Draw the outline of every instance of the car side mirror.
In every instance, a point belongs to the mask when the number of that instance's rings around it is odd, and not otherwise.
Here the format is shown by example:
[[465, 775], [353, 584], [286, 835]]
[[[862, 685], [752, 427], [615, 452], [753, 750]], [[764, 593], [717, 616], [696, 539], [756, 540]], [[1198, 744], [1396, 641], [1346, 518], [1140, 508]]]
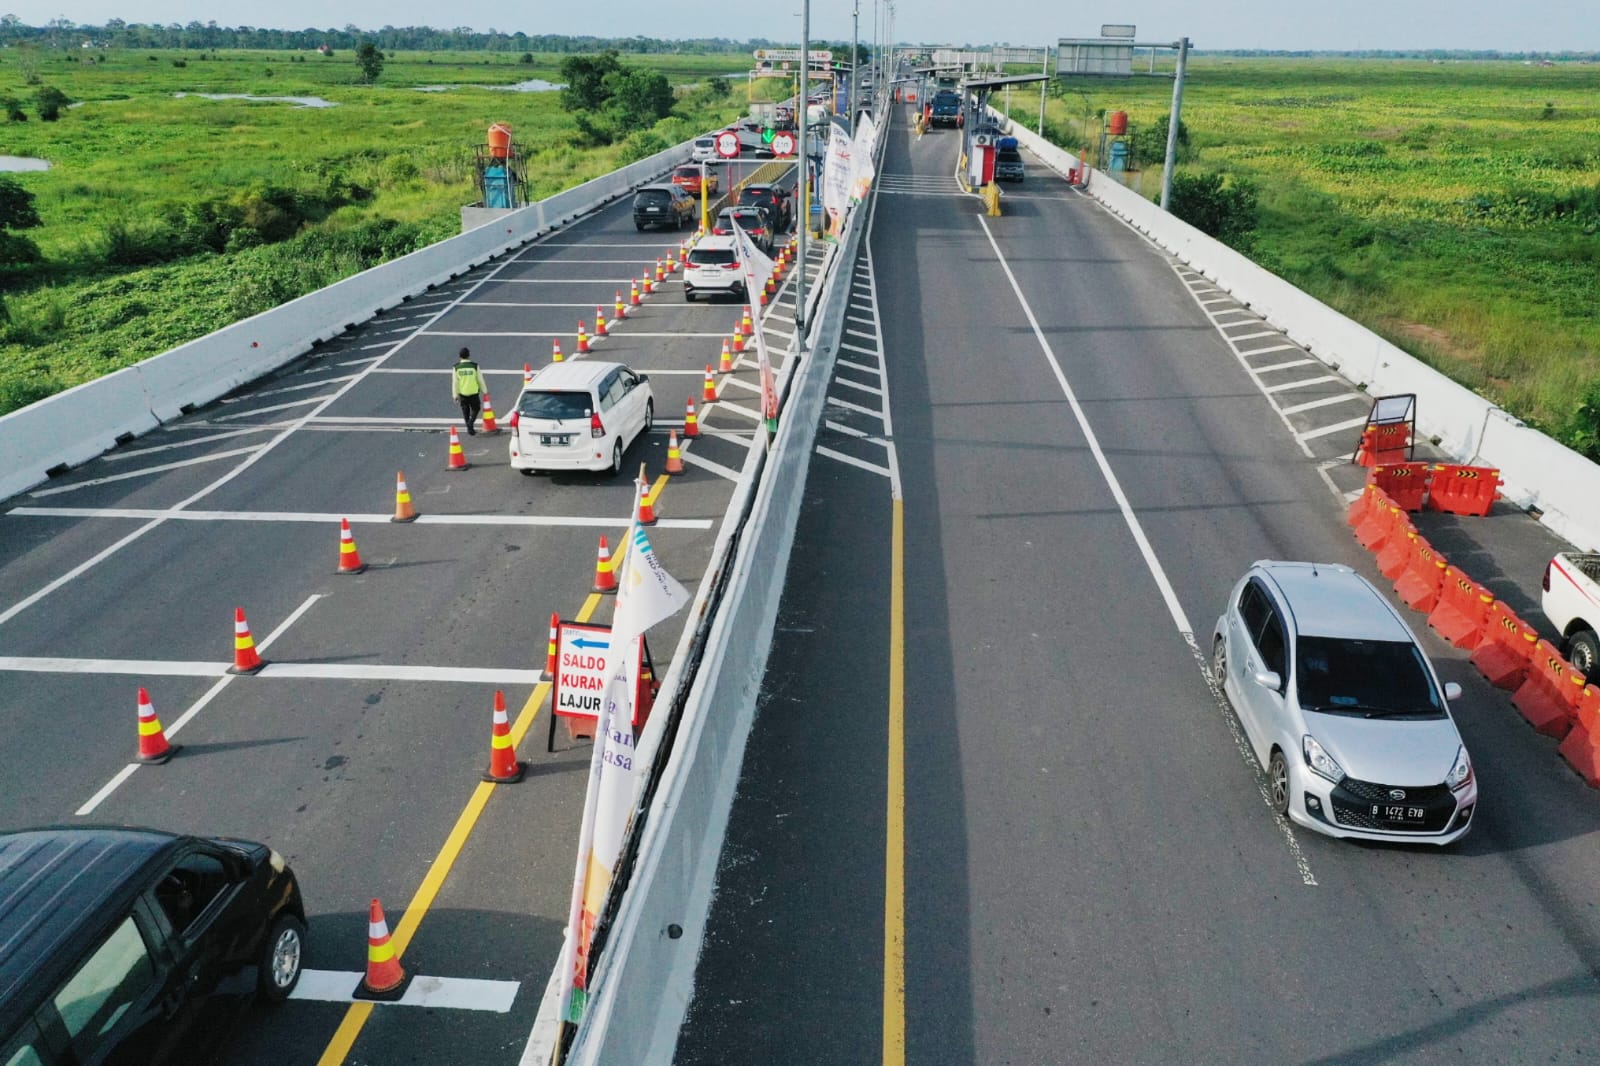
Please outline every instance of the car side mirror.
[[1280, 675], [1276, 671], [1266, 670], [1258, 670], [1253, 675], [1254, 682], [1260, 686], [1275, 691], [1280, 689], [1282, 683]]
[[1444, 686], [1444, 696], [1447, 702], [1452, 702], [1459, 699], [1463, 695], [1463, 690], [1460, 684], [1455, 682], [1447, 682]]

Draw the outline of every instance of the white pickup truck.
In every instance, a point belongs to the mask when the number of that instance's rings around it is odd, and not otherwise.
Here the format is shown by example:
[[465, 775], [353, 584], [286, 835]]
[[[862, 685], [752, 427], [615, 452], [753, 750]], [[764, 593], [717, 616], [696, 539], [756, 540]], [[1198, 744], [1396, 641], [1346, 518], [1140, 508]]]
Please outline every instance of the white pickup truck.
[[1542, 608], [1546, 616], [1564, 637], [1563, 651], [1574, 669], [1593, 680], [1598, 680], [1596, 672], [1600, 667], [1600, 638], [1596, 635], [1600, 626], [1600, 554], [1559, 553], [1547, 565], [1543, 581]]

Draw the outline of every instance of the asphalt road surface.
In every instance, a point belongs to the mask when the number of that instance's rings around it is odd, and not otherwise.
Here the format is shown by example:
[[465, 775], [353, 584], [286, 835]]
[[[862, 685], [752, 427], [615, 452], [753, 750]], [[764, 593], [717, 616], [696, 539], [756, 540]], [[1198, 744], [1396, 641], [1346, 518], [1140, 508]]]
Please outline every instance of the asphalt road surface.
[[[0, 826], [103, 821], [264, 840], [290, 859], [311, 915], [307, 967], [353, 974], [366, 966], [367, 901], [381, 897], [405, 967], [417, 975], [494, 982], [465, 998], [499, 1009], [387, 1006], [351, 1014], [348, 1002], [300, 1000], [252, 1012], [226, 1059], [229, 1063], [517, 1063], [561, 943], [589, 753], [587, 743], [545, 754], [548, 686], [539, 684], [550, 616], [609, 621], [610, 601], [591, 594], [599, 535], [617, 551], [634, 495], [629, 476], [520, 476], [508, 467], [507, 436], [462, 436], [470, 470], [446, 472], [446, 429], [460, 418], [449, 395], [456, 348], [471, 346], [504, 422], [520, 390], [524, 363], [545, 364], [557, 339], [572, 359], [577, 325], [622, 294], [690, 231], [635, 231], [629, 198], [379, 316], [269, 378], [0, 506], [0, 715], [11, 739], [0, 769]], [[728, 300], [686, 303], [676, 274], [589, 356], [623, 361], [651, 375], [657, 428], [629, 449], [626, 469], [662, 479], [668, 435], [694, 397], [705, 433], [685, 451], [686, 473], [665, 480], [650, 537], [663, 564], [694, 591], [760, 415], [754, 351], [718, 381], [720, 401], [702, 405], [702, 377], [744, 308]], [[494, 690], [504, 690], [527, 777], [520, 785], [485, 786]], [[136, 751], [135, 692], [143, 685], [180, 754], [166, 766], [127, 769]], [[254, 677], [230, 677], [234, 607], [243, 607], [268, 669]], [[366, 574], [336, 577], [339, 517], [349, 515]], [[668, 667], [684, 621], [680, 615], [650, 633], [658, 674]], [[396, 470], [404, 470], [421, 521], [393, 526]], [[792, 322], [792, 285], [767, 322], [780, 362]], [[757, 164], [721, 167], [731, 182]]]
[[[1474, 832], [1450, 850], [1342, 843], [1275, 821], [1235, 720], [1211, 689], [1203, 661], [1228, 588], [1255, 558], [1320, 559], [1378, 575], [1342, 522], [1344, 474], [1334, 469], [1363, 406], [1239, 314], [1227, 299], [1036, 164], [995, 220], [955, 187], [956, 134], [909, 135], [903, 122], [891, 133], [848, 334], [811, 475], [758, 718], [747, 752], [678, 1063], [1172, 1063], [1569, 1062], [1592, 1054], [1600, 935], [1595, 899], [1600, 802], [1463, 659], [1408, 615], [1443, 675], [1467, 690], [1454, 709], [1483, 790]], [[903, 500], [903, 548], [896, 550], [896, 495]]]

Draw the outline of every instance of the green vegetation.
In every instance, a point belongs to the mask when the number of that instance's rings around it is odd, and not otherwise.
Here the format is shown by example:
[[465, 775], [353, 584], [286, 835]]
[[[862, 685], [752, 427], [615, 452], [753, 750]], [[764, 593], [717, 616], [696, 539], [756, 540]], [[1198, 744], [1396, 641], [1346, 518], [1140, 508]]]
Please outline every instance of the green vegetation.
[[[314, 52], [86, 50], [0, 49], [0, 109], [37, 99], [42, 85], [54, 87], [77, 106], [61, 106], [53, 125], [16, 117], [1, 123], [6, 154], [46, 158], [52, 169], [0, 177], [0, 215], [22, 189], [42, 224], [30, 227], [22, 214], [0, 224], [0, 413], [158, 353], [377, 263], [459, 233], [459, 206], [475, 199], [470, 159], [491, 121], [509, 121], [525, 158], [532, 196], [546, 197], [639, 157], [729, 121], [743, 106], [710, 88], [711, 75], [748, 67], [746, 57], [654, 55], [631, 63], [676, 85], [669, 114], [628, 130], [612, 145], [594, 146], [552, 92], [510, 92], [503, 88], [535, 77], [558, 82], [560, 56], [538, 55], [524, 63], [517, 53], [385, 53], [381, 85], [365, 85], [355, 49], [331, 57]], [[198, 93], [321, 98], [339, 106], [202, 98]]]
[[[1180, 156], [1179, 174], [1216, 181], [1218, 189], [1253, 187], [1258, 198], [1257, 223], [1243, 247], [1256, 261], [1538, 427], [1600, 459], [1600, 90], [1600, 66], [1572, 63], [1544, 67], [1505, 62], [1430, 62], [1414, 60], [1252, 59], [1201, 56], [1191, 61], [1182, 122], [1191, 143]], [[1125, 109], [1142, 174], [1132, 176], [1146, 196], [1157, 195], [1165, 128], [1171, 93], [1170, 79], [1077, 79], [1055, 89], [1047, 106], [1047, 134], [1075, 151], [1096, 139], [1104, 114]], [[1037, 113], [1017, 103], [1016, 118]]]

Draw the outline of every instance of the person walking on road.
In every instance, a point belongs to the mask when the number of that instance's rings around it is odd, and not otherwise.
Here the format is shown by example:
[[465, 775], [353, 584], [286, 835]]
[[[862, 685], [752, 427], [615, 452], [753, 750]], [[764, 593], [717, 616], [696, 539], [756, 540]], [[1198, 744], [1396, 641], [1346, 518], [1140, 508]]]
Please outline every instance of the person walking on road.
[[452, 395], [458, 401], [468, 435], [476, 435], [475, 424], [481, 410], [482, 395], [486, 389], [478, 364], [472, 360], [469, 347], [461, 347], [452, 374]]

